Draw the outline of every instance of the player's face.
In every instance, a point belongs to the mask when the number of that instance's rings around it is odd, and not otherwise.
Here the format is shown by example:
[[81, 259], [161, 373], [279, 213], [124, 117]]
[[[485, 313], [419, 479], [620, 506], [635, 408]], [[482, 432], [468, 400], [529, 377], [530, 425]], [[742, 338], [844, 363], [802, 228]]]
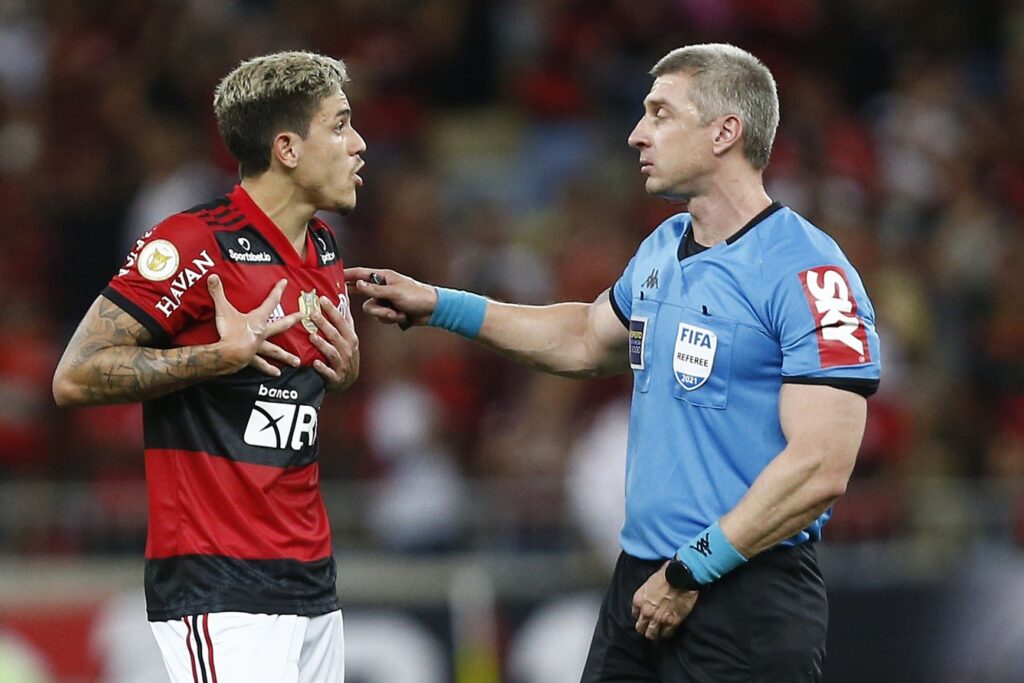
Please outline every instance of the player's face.
[[352, 126], [350, 105], [345, 94], [340, 92], [324, 99], [311, 122], [308, 133], [302, 141], [299, 162], [295, 169], [295, 179], [318, 209], [342, 213], [350, 212], [356, 205], [356, 189], [363, 184], [358, 172], [364, 163], [360, 155], [367, 149], [364, 140]]
[[708, 175], [714, 167], [713, 143], [715, 135], [713, 124], [702, 127], [699, 114], [687, 94], [691, 78], [685, 73], [670, 73], [657, 78], [644, 102], [644, 114], [628, 138], [629, 145], [640, 151], [640, 171], [646, 178], [645, 185], [648, 193], [671, 199], [686, 201], [702, 193]]

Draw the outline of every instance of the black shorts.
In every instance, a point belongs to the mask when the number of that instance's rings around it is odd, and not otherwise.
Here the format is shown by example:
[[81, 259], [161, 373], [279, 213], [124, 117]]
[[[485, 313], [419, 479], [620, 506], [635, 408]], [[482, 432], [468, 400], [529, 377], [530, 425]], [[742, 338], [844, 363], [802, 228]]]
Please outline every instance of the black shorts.
[[669, 640], [649, 641], [637, 632], [631, 610], [633, 594], [665, 561], [639, 560], [624, 553], [620, 555], [599, 616], [581, 683], [635, 682], [682, 683], [815, 683], [822, 680], [828, 613], [827, 596], [812, 543], [791, 547], [779, 547], [760, 554], [702, 591], [692, 612]]

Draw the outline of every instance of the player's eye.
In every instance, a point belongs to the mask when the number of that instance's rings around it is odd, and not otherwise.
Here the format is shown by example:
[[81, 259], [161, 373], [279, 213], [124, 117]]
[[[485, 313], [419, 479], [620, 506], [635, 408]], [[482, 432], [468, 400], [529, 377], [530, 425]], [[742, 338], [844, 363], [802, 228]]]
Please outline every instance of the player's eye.
[[663, 119], [664, 118], [668, 118], [668, 114], [667, 110], [663, 107], [658, 107], [655, 113], [655, 118]]

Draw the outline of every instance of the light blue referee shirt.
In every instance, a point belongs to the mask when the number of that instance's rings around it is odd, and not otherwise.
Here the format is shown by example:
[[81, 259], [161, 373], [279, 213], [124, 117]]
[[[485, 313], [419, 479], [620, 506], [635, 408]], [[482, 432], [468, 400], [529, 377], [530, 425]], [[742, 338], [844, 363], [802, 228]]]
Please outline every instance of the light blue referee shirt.
[[[689, 213], [677, 214], [660, 225], [643, 243], [612, 290], [611, 305], [629, 331], [629, 356], [634, 375], [626, 470], [626, 516], [620, 539], [624, 552], [642, 559], [669, 558], [683, 544], [734, 507], [764, 468], [786, 445], [779, 418], [779, 393], [782, 382], [831, 385], [868, 396], [877, 389], [880, 373], [880, 353], [874, 311], [859, 276], [835, 241], [790, 209], [774, 203], [726, 241], [682, 259], [684, 238], [691, 225]], [[786, 544], [819, 539], [830, 510]]]

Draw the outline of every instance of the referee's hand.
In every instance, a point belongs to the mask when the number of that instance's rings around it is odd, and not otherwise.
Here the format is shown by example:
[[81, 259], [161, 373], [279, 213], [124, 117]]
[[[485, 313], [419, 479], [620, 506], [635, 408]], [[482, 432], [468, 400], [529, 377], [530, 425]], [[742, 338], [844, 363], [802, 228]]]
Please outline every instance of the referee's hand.
[[430, 318], [437, 304], [437, 292], [433, 286], [422, 283], [392, 270], [354, 267], [345, 269], [345, 278], [348, 283], [353, 283], [357, 292], [369, 298], [363, 304], [363, 311], [383, 323], [400, 325], [403, 329], [413, 325], [424, 325]]
[[664, 576], [667, 562], [656, 572], [635, 592], [632, 602], [632, 616], [637, 619], [635, 628], [637, 632], [652, 641], [671, 637], [679, 626], [691, 612], [697, 600], [699, 593], [695, 591], [684, 591], [671, 587]]

